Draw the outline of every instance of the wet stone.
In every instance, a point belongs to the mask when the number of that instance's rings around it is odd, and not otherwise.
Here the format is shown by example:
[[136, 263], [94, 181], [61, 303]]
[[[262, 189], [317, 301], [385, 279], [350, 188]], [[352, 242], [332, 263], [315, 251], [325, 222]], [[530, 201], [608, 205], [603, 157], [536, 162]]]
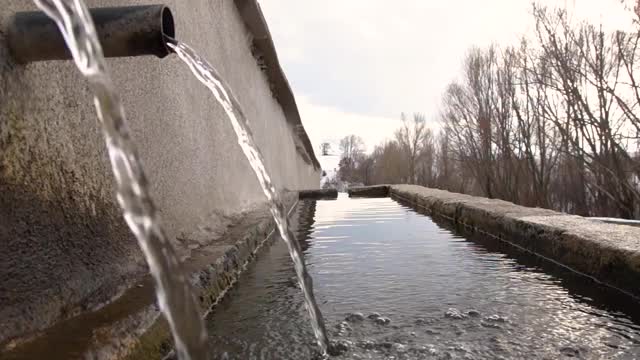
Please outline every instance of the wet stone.
[[386, 317], [380, 317], [376, 319], [375, 318], [375, 323], [379, 325], [388, 325], [390, 323], [390, 319]]
[[347, 315], [345, 319], [346, 321], [351, 322], [359, 322], [364, 320], [365, 318], [363, 314], [359, 312], [355, 312], [357, 313], [352, 313]]
[[445, 317], [448, 318], [454, 319], [455, 320], [459, 320], [464, 319], [467, 317], [457, 309], [455, 308], [449, 308], [445, 313]]

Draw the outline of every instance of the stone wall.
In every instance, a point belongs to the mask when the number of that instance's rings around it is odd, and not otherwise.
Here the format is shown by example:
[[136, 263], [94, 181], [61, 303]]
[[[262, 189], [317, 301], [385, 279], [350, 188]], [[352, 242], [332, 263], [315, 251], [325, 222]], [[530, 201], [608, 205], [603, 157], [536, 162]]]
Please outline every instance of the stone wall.
[[[136, 242], [122, 219], [115, 199], [113, 181], [105, 146], [97, 122], [91, 94], [71, 60], [15, 65], [6, 48], [6, 25], [14, 12], [36, 9], [30, 0], [4, 0], [0, 9], [0, 344], [7, 345], [33, 335], [59, 321], [101, 306], [115, 298], [147, 272]], [[214, 243], [240, 214], [261, 207], [265, 200], [257, 181], [241, 151], [223, 110], [175, 55], [162, 59], [147, 57], [108, 59], [108, 65], [127, 112], [130, 128], [151, 183], [151, 191], [160, 210], [165, 230], [187, 258], [191, 249]], [[319, 166], [299, 118], [291, 92], [273, 53], [269, 52], [270, 37], [255, 1], [199, 0], [167, 0], [176, 21], [176, 38], [193, 46], [217, 68], [233, 89], [250, 121], [250, 126], [276, 184], [288, 190], [318, 187], [320, 175]], [[149, 4], [153, 1], [87, 0], [89, 7]], [[257, 48], [268, 58], [266, 70], [255, 58]]]

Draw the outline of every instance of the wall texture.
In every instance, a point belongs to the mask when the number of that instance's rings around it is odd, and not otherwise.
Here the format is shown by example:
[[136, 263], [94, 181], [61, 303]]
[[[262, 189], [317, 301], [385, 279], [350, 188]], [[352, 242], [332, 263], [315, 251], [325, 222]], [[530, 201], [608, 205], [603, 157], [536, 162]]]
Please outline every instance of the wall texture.
[[[121, 217], [115, 200], [113, 180], [103, 139], [98, 126], [90, 92], [72, 62], [42, 62], [21, 66], [14, 64], [8, 53], [5, 36], [8, 21], [14, 12], [36, 9], [30, 0], [4, 0], [0, 9], [0, 344], [31, 335], [62, 319], [108, 302], [132, 284], [146, 269], [136, 242]], [[137, 142], [166, 231], [188, 257], [188, 249], [214, 242], [235, 215], [258, 207], [264, 200], [264, 196], [236, 141], [234, 133], [221, 108], [175, 55], [162, 60], [152, 57], [109, 59], [108, 63], [115, 84], [123, 99], [133, 137]], [[292, 94], [277, 62], [270, 37], [255, 1], [199, 0], [169, 0], [164, 2], [172, 9], [176, 24], [177, 38], [193, 46], [217, 68], [233, 89], [243, 108], [275, 182], [288, 191], [318, 187], [320, 169], [299, 117]], [[116, 6], [154, 3], [140, 0], [89, 0], [87, 6]]]

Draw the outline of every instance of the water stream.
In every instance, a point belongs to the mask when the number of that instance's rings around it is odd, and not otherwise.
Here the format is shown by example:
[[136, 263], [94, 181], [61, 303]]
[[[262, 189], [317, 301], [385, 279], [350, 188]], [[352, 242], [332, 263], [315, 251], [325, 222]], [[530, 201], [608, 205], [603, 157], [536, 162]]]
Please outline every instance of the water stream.
[[106, 69], [106, 64], [93, 22], [85, 5], [81, 0], [35, 0], [36, 5], [45, 12], [56, 22], [70, 50], [76, 65], [88, 81], [94, 94], [94, 101], [105, 139], [117, 187], [117, 199], [123, 211], [126, 222], [136, 237], [145, 257], [151, 273], [154, 278], [158, 302], [161, 310], [170, 325], [177, 353], [180, 359], [203, 359], [207, 356], [206, 345], [207, 338], [199, 308], [176, 253], [160, 225], [157, 209], [149, 193], [149, 186], [134, 144], [130, 136], [123, 107]]
[[270, 210], [282, 238], [286, 243], [296, 272], [297, 278], [304, 295], [305, 304], [311, 319], [311, 324], [319, 346], [323, 354], [327, 354], [329, 343], [322, 315], [317, 305], [313, 292], [312, 280], [306, 268], [299, 244], [290, 230], [282, 201], [277, 190], [266, 169], [263, 157], [255, 143], [246, 119], [237, 100], [230, 89], [213, 66], [199, 56], [195, 51], [185, 44], [181, 43], [167, 43], [188, 66], [196, 78], [208, 88], [225, 111], [238, 138], [238, 142], [242, 149], [257, 177], [265, 195], [270, 202]]

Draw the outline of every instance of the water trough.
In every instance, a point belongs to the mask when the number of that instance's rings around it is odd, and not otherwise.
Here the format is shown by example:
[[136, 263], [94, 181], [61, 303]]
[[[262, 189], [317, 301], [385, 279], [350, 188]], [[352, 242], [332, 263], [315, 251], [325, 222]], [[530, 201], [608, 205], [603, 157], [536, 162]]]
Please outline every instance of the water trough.
[[516, 205], [507, 201], [477, 197], [413, 185], [385, 185], [352, 189], [349, 196], [380, 197], [388, 196], [409, 202], [412, 206], [426, 210], [435, 216], [443, 217], [473, 230], [496, 237], [570, 268], [585, 275], [623, 291], [636, 297], [640, 297], [640, 228], [617, 224], [604, 223], [600, 221], [539, 208], [530, 208]]
[[[0, 261], [2, 320], [4, 326], [0, 336], [2, 356], [10, 359], [47, 358], [126, 358], [155, 358], [172, 353], [168, 331], [172, 332], [179, 358], [205, 359], [207, 344], [200, 309], [209, 309], [229, 288], [255, 252], [277, 227], [289, 250], [321, 354], [331, 349], [324, 322], [316, 303], [300, 246], [288, 227], [286, 213], [297, 198], [335, 198], [335, 191], [304, 191], [318, 183], [319, 167], [300, 122], [290, 89], [277, 63], [261, 12], [254, 1], [237, 1], [234, 6], [221, 0], [219, 10], [227, 11], [231, 24], [217, 25], [224, 29], [231, 28], [229, 53], [215, 63], [232, 68], [223, 75], [191, 48], [172, 39], [175, 34], [172, 13], [163, 5], [95, 9], [72, 19], [57, 2], [57, 25], [35, 12], [22, 12], [10, 18], [9, 28], [1, 75], [8, 80], [2, 98], [0, 129], [0, 201], [0, 234], [4, 238]], [[640, 295], [640, 229], [599, 223], [546, 210], [524, 208], [502, 201], [478, 198], [407, 185], [394, 185], [352, 190], [352, 196], [388, 196], [405, 201], [470, 228], [504, 240], [636, 296]], [[182, 117], [155, 112], [169, 127], [177, 118], [185, 121], [167, 130], [155, 131], [156, 123], [146, 123], [132, 132], [142, 137], [141, 157], [128, 131], [123, 109], [128, 101], [159, 107], [190, 89], [199, 83], [187, 81], [159, 97], [128, 88], [132, 100], [124, 96], [122, 105], [109, 76], [99, 43], [108, 57], [152, 55], [163, 58], [173, 49], [217, 101], [205, 96], [195, 105], [188, 95], [181, 104]], [[36, 92], [20, 93], [57, 70], [76, 81], [69, 66], [43, 61], [69, 59], [71, 55], [89, 84], [90, 92], [64, 80], [52, 93], [62, 93], [63, 104], [54, 104], [54, 121], [38, 128], [41, 119], [31, 119], [27, 105], [43, 105]], [[94, 94], [108, 150], [95, 150], [96, 133], [83, 121], [91, 106], [74, 104], [80, 95]], [[126, 88], [132, 70], [148, 69], [151, 60], [120, 59], [112, 64], [122, 70], [120, 82]], [[120, 207], [146, 258], [151, 277], [122, 220], [116, 216]], [[150, 179], [160, 179], [155, 186], [142, 169], [142, 159], [153, 163]], [[64, 121], [76, 116], [69, 133], [59, 129]], [[159, 213], [166, 210], [169, 226], [161, 226]], [[103, 174], [108, 164], [112, 165], [115, 180]], [[72, 338], [52, 356], [46, 352]], [[251, 58], [237, 70], [237, 58]], [[119, 191], [116, 202], [109, 192], [114, 186]], [[91, 17], [95, 21], [98, 38], [92, 35]], [[252, 38], [237, 50], [238, 39]], [[279, 144], [272, 142], [274, 134], [283, 137]], [[211, 139], [220, 131], [221, 145]], [[268, 72], [264, 73], [264, 55], [266, 51]], [[155, 282], [158, 307], [151, 287]], [[46, 109], [36, 114], [52, 117]], [[55, 35], [58, 26], [66, 36]], [[237, 78], [249, 72], [253, 78]], [[70, 139], [58, 140], [59, 132]], [[202, 43], [205, 54], [213, 52]]]

